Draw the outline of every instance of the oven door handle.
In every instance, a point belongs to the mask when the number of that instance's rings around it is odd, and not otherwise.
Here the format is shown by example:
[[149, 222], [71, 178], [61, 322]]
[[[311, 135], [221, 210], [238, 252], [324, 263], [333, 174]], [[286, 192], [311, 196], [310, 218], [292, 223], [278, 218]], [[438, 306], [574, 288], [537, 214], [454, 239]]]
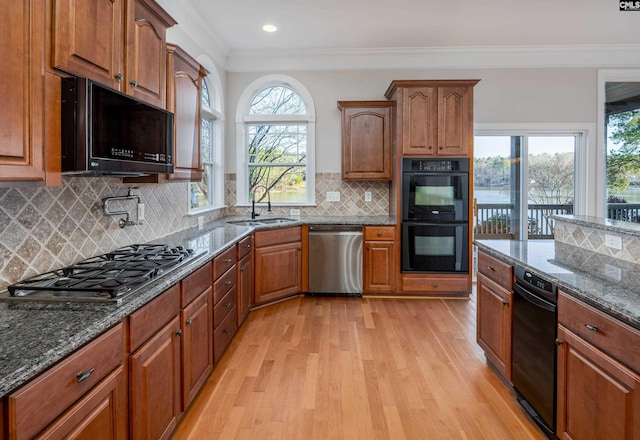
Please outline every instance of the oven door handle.
[[549, 302], [533, 294], [518, 284], [514, 284], [514, 291], [522, 297], [534, 305], [547, 311], [556, 312], [556, 305]]

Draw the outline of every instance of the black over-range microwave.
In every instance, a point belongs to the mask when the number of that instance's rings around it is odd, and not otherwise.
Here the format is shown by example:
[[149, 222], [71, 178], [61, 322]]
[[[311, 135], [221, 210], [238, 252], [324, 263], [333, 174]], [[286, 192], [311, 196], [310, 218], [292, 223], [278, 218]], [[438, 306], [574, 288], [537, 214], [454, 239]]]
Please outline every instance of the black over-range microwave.
[[62, 173], [69, 175], [102, 175], [135, 176], [150, 174], [173, 173], [174, 113], [153, 106], [85, 78], [62, 78], [62, 102], [61, 109]]

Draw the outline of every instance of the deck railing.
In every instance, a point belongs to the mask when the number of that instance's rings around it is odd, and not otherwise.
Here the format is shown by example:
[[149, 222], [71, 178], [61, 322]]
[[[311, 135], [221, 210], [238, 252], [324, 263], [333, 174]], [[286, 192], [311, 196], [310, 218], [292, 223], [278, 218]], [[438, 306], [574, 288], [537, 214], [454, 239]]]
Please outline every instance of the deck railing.
[[[515, 238], [515, 232], [512, 225], [514, 206], [511, 204], [477, 204], [477, 213], [474, 217], [474, 237], [477, 239], [511, 239]], [[560, 214], [573, 214], [573, 206], [564, 204], [533, 204], [528, 206], [528, 237], [531, 239], [553, 238], [553, 233], [554, 221], [548, 216]]]
[[607, 218], [612, 219], [626, 221], [631, 222], [640, 223], [640, 204], [626, 203], [607, 203]]

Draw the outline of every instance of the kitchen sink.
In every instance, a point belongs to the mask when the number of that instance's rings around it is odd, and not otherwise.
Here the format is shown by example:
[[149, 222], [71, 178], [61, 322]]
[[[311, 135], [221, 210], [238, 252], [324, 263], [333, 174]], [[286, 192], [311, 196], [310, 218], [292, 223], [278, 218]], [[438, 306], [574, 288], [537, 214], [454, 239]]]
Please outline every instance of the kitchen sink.
[[255, 226], [272, 224], [276, 224], [293, 222], [298, 220], [287, 218], [266, 218], [264, 219], [256, 220], [248, 219], [229, 221], [227, 223], [240, 226]]

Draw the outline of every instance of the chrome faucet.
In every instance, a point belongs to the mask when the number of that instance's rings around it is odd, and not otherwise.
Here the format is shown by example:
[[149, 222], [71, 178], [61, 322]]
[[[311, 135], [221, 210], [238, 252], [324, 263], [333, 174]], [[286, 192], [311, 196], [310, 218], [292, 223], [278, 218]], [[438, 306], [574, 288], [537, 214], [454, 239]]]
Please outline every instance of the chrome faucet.
[[265, 185], [258, 185], [253, 188], [252, 195], [252, 207], [251, 218], [254, 219], [258, 216], [260, 215], [260, 213], [256, 213], [255, 208], [255, 194], [257, 189], [262, 188], [264, 189], [268, 199], [267, 204], [267, 212], [272, 212], [271, 205], [270, 197], [270, 193], [268, 189]]

